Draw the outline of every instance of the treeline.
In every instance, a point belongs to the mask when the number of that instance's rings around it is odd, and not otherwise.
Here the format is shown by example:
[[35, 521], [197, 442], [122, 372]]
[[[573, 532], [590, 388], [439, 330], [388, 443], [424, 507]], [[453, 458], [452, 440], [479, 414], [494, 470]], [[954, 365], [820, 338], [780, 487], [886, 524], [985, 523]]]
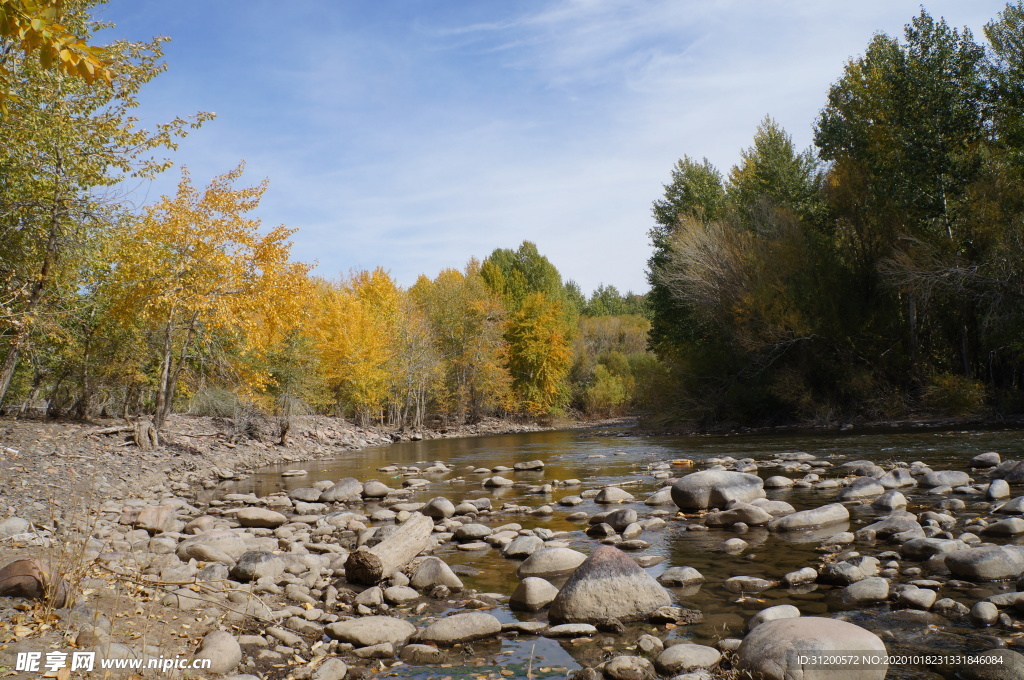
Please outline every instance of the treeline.
[[924, 410], [960, 414], [1021, 412], [1024, 404], [1024, 3], [1011, 4], [984, 28], [984, 43], [923, 11], [906, 26], [902, 40], [879, 33], [834, 83], [814, 127], [814, 148], [798, 152], [789, 136], [769, 117], [759, 126], [752, 144], [726, 178], [708, 162], [685, 157], [674, 167], [663, 197], [654, 203], [653, 254], [649, 264], [653, 320], [652, 343], [672, 371], [670, 416], [695, 420], [770, 423], [852, 417], [889, 418]]
[[588, 298], [527, 241], [516, 250], [498, 249], [486, 258], [401, 288], [383, 269], [353, 272], [337, 281], [311, 276], [309, 265], [291, 260], [288, 228], [263, 229], [254, 215], [267, 184], [242, 187], [242, 165], [198, 189], [185, 169], [176, 193], [138, 211], [118, 192], [137, 178], [148, 179], [171, 165], [158, 155], [212, 116], [205, 114], [172, 121], [150, 132], [137, 128], [133, 117], [140, 88], [163, 70], [159, 41], [95, 47], [89, 1], [55, 4], [3, 0], [0, 139], [0, 351], [0, 404], [7, 413], [44, 412], [52, 417], [151, 416], [158, 430], [175, 410], [247, 419], [254, 411], [280, 416], [283, 436], [290, 414], [320, 412], [397, 426], [464, 423], [488, 416], [543, 417], [575, 410], [590, 415], [613, 415], [640, 402], [638, 383], [658, 374], [660, 365], [646, 349], [645, 299], [603, 285]]

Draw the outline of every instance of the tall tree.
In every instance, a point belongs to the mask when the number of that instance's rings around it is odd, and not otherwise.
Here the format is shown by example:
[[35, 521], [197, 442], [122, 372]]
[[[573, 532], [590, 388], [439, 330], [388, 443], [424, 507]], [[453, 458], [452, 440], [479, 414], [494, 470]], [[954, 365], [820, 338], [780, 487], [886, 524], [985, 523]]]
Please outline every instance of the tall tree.
[[[180, 375], [201, 340], [227, 335], [242, 354], [268, 351], [262, 341], [269, 336], [260, 326], [269, 322], [286, 330], [299, 322], [302, 302], [306, 292], [308, 265], [289, 262], [291, 230], [281, 226], [261, 235], [259, 221], [246, 215], [257, 208], [267, 183], [238, 189], [233, 184], [242, 176], [243, 164], [215, 178], [204, 191], [195, 189], [185, 168], [175, 196], [166, 196], [115, 234], [109, 256], [112, 267], [100, 285], [112, 302], [112, 313], [129, 325], [140, 318], [152, 326], [159, 340], [157, 357], [159, 361], [154, 424], [159, 431], [171, 411]], [[271, 377], [265, 370], [248, 376], [250, 389], [263, 389]]]
[[[37, 318], [49, 309], [47, 297], [56, 290], [76, 291], [77, 264], [87, 260], [81, 250], [95, 243], [95, 235], [113, 219], [100, 191], [128, 177], [147, 177], [166, 168], [169, 162], [151, 155], [158, 147], [174, 148], [177, 139], [210, 117], [201, 113], [191, 124], [179, 118], [150, 131], [137, 127], [133, 113], [141, 87], [162, 71], [160, 39], [149, 43], [120, 42], [106, 47], [104, 55], [119, 74], [112, 87], [91, 87], [85, 82], [8, 50], [5, 63], [16, 97], [9, 100], [9, 114], [0, 118], [0, 187], [0, 299], [3, 305], [0, 334], [4, 356], [0, 369], [0, 404], [5, 396], [19, 359], [29, 340]], [[88, 15], [88, 3], [68, 3], [63, 22], [76, 34], [89, 35], [98, 28]], [[62, 286], [57, 280], [61, 276], [70, 277]]]

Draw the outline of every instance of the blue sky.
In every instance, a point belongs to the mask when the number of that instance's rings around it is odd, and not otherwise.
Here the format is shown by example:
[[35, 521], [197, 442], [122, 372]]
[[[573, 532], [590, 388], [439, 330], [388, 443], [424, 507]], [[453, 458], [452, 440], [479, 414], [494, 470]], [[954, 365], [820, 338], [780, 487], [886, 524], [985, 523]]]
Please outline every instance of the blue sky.
[[[293, 257], [318, 264], [317, 274], [333, 278], [353, 269], [384, 267], [403, 285], [503, 247], [532, 239], [564, 275], [590, 291], [600, 283], [644, 291], [651, 203], [660, 196], [675, 161], [682, 156], [707, 157], [726, 174], [766, 113], [774, 116], [804, 148], [829, 86], [878, 30], [894, 35], [920, 10], [918, 0], [861, 0], [856, 3], [815, 0], [402, 0], [389, 1], [115, 0], [100, 8], [98, 18], [118, 24], [102, 37], [144, 39], [165, 34], [168, 71], [142, 90], [140, 116], [145, 126], [198, 111], [215, 111], [218, 117], [184, 141], [173, 157], [201, 185], [246, 159], [248, 183], [271, 180], [258, 214], [267, 226], [295, 227]], [[924, 4], [930, 13], [976, 33], [1005, 6], [1005, 2], [945, 0]], [[179, 175], [173, 169], [162, 178], [134, 189], [131, 199], [140, 206], [172, 191]]]

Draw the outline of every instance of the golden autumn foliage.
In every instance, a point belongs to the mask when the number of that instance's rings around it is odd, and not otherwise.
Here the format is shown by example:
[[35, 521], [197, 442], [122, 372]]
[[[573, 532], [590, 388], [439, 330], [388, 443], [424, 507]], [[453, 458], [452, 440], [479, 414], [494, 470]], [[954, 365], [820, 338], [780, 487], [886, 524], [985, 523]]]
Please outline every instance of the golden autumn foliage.
[[[301, 303], [308, 288], [307, 264], [289, 262], [291, 230], [281, 226], [261, 235], [259, 221], [245, 216], [258, 205], [267, 183], [236, 190], [232, 184], [242, 176], [243, 164], [213, 180], [205, 190], [196, 190], [185, 170], [175, 196], [166, 197], [115, 232], [108, 252], [110, 267], [102, 285], [110, 301], [110, 315], [127, 325], [142, 323], [160, 338], [160, 375], [158, 379], [156, 412], [158, 426], [169, 412], [177, 379], [194, 344], [219, 338], [242, 356], [267, 354], [301, 318]], [[258, 391], [266, 387], [269, 377], [265, 370], [245, 370], [253, 364], [237, 363], [243, 388]]]

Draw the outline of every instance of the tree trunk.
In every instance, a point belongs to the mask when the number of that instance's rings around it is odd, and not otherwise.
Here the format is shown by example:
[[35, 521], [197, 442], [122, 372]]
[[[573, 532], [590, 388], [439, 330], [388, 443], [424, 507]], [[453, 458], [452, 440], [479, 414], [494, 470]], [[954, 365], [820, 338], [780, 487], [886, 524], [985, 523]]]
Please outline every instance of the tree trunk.
[[367, 585], [374, 585], [400, 570], [429, 545], [434, 525], [432, 518], [414, 512], [411, 517], [393, 534], [375, 546], [368, 549], [364, 547], [350, 553], [345, 565], [346, 579], [351, 583]]
[[[25, 320], [16, 333], [0, 370], [0, 406], [2, 406], [22, 348], [27, 340], [30, 331], [32, 315], [42, 298], [57, 257], [60, 228], [60, 218], [62, 213], [59, 189], [56, 189], [50, 218], [51, 222], [39, 275], [34, 284], [23, 312]], [[59, 177], [62, 166], [59, 157], [55, 169]]]

